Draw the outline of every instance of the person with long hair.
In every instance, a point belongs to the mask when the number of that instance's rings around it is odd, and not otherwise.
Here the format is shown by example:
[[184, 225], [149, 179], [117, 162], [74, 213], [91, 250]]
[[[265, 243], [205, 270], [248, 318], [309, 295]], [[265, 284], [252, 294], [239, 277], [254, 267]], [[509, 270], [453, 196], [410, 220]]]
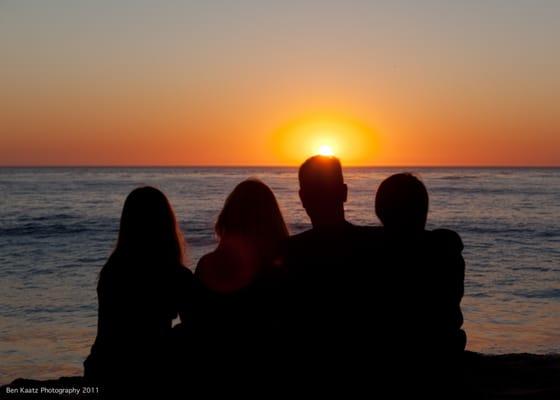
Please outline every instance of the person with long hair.
[[274, 295], [276, 280], [281, 270], [281, 248], [288, 237], [288, 231], [275, 196], [269, 187], [257, 179], [249, 179], [239, 183], [228, 197], [214, 227], [220, 243], [215, 250], [201, 258], [196, 268], [192, 310], [192, 330], [197, 351], [197, 372], [202, 381], [210, 377], [247, 388], [246, 384], [255, 383], [255, 375], [266, 370], [263, 364], [270, 355], [269, 350], [274, 346], [273, 329], [276, 312]]
[[222, 293], [234, 292], [247, 286], [260, 274], [277, 264], [281, 245], [288, 236], [288, 231], [276, 199], [270, 188], [257, 179], [249, 179], [240, 183], [228, 197], [215, 225], [215, 231], [219, 241], [217, 249], [201, 258], [196, 269], [196, 274], [209, 288]]
[[132, 191], [127, 197], [123, 207], [117, 243], [115, 248], [100, 273], [97, 289], [99, 305], [97, 335], [90, 354], [84, 363], [86, 380], [111, 386], [126, 386], [125, 382], [135, 381], [147, 378], [152, 381], [163, 372], [162, 366], [168, 353], [173, 320], [188, 307], [188, 297], [191, 291], [192, 273], [184, 266], [185, 250], [183, 237], [168, 199], [160, 190], [152, 187], [141, 187]]

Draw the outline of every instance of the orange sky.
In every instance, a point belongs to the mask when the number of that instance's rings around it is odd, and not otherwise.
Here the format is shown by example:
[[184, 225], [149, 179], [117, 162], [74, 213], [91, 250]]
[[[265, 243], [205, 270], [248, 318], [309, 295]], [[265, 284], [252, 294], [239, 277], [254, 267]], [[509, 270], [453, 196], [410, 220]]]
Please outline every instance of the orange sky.
[[168, 4], [157, 8], [126, 1], [117, 6], [102, 2], [96, 5], [1, 5], [0, 42], [4, 63], [0, 83], [0, 165], [295, 165], [314, 152], [322, 136], [335, 141], [334, 150], [346, 165], [560, 165], [560, 49], [558, 44], [560, 8], [552, 3], [529, 2], [502, 9], [483, 3], [461, 6], [429, 1], [424, 7], [341, 4], [318, 7], [314, 2], [286, 5], [242, 1], [236, 6]]

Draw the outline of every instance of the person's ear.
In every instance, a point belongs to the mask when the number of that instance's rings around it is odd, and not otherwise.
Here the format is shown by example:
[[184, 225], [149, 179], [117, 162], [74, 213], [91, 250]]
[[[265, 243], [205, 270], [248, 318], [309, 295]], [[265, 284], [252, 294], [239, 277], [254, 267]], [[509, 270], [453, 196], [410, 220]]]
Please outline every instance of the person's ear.
[[300, 188], [298, 192], [300, 200], [304, 208], [305, 208], [305, 195], [304, 191]]
[[342, 201], [345, 202], [347, 201], [348, 193], [348, 189], [347, 184], [343, 184], [342, 187]]

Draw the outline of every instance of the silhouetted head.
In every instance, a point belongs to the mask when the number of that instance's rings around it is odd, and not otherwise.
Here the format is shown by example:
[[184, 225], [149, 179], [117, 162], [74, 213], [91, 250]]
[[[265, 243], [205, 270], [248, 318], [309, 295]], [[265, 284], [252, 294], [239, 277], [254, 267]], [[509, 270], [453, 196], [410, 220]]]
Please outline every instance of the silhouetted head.
[[258, 179], [247, 179], [236, 186], [232, 192], [227, 198], [216, 222], [215, 229], [217, 235], [221, 241], [230, 238], [243, 238], [252, 242], [257, 248], [260, 257], [276, 257], [279, 251], [279, 247], [289, 234], [277, 201], [271, 189]]
[[310, 218], [314, 227], [333, 225], [337, 225], [344, 221], [344, 204], [347, 199], [347, 188], [343, 178], [341, 163], [336, 157], [328, 156], [313, 156], [305, 161], [301, 166], [299, 170], [299, 181], [300, 187], [299, 194], [302, 204]]
[[122, 212], [117, 245], [114, 253], [127, 258], [141, 261], [148, 260], [156, 260], [168, 262], [184, 263], [184, 240], [176, 221], [175, 215], [167, 198], [160, 190], [147, 186], [135, 189], [126, 198]]
[[375, 210], [378, 217], [381, 221], [386, 229], [397, 232], [415, 232], [424, 230], [427, 218], [429, 201], [427, 191], [425, 185], [415, 176], [409, 173], [400, 173], [391, 176], [383, 181], [378, 188], [375, 201]]

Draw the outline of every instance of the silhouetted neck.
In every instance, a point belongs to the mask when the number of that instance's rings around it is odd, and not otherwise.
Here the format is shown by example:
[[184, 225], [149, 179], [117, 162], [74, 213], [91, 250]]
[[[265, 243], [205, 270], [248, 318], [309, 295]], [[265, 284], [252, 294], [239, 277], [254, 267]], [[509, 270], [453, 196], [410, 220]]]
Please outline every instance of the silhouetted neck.
[[423, 237], [424, 237], [426, 231], [418, 229], [416, 230], [407, 230], [389, 229], [385, 227], [385, 231], [388, 238], [392, 240], [408, 242], [413, 242], [417, 241]]
[[337, 231], [346, 228], [352, 224], [345, 220], [343, 212], [341, 215], [333, 216], [330, 218], [323, 218], [319, 220], [312, 220], [313, 229], [316, 231]]

